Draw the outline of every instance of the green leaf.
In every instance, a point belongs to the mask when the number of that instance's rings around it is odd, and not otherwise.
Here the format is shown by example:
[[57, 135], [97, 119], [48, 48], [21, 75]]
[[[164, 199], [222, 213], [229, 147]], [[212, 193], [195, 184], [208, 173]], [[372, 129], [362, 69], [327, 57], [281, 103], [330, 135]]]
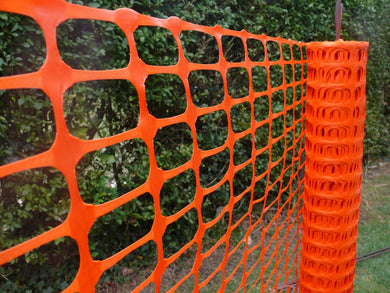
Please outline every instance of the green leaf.
[[37, 102], [34, 102], [34, 108], [38, 110], [42, 109], [43, 105], [43, 103], [39, 101], [35, 101]]
[[24, 104], [25, 100], [25, 98], [24, 97], [20, 97], [18, 100], [18, 105], [20, 106]]
[[64, 242], [65, 240], [65, 238], [63, 237], [59, 238], [58, 238], [54, 240], [54, 244], [57, 245]]
[[96, 2], [90, 2], [89, 1], [88, 6], [95, 8], [99, 8], [100, 6], [100, 4]]

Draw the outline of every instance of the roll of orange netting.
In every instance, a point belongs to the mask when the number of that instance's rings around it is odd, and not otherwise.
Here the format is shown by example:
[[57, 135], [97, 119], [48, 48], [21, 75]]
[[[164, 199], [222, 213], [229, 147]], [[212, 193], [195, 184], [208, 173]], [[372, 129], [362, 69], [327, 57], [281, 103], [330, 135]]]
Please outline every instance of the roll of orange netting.
[[304, 217], [300, 272], [300, 292], [352, 292], [355, 269], [356, 250], [362, 171], [363, 142], [365, 115], [365, 91], [368, 42], [334, 42], [308, 43], [308, 74], [306, 116], [306, 134], [305, 147], [306, 151], [304, 204], [303, 213]]

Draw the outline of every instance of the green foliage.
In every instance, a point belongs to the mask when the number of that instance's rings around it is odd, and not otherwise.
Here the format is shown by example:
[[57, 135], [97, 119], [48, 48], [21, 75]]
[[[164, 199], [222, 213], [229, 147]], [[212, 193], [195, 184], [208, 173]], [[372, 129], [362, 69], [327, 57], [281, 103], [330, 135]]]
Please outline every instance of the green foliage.
[[42, 31], [34, 20], [28, 17], [19, 15], [12, 15], [8, 13], [0, 12], [0, 76], [11, 75], [32, 72], [39, 69], [42, 64], [43, 64], [46, 53], [45, 43]]
[[136, 44], [139, 49], [137, 51], [140, 57], [146, 64], [155, 65], [167, 66], [176, 64], [178, 60], [178, 48], [173, 36], [170, 31], [164, 28], [158, 27], [144, 27], [140, 26], [134, 33], [134, 36]]
[[101, 217], [95, 222], [89, 233], [89, 242], [92, 258], [102, 260], [111, 256], [118, 252], [122, 249], [133, 243], [141, 238], [149, 232], [152, 226], [154, 217], [154, 207], [153, 200], [150, 194], [144, 194], [137, 198]]
[[349, 34], [352, 39], [370, 41], [370, 46], [367, 67], [367, 113], [365, 143], [365, 160], [377, 160], [390, 155], [390, 72], [390, 32], [388, 28], [390, 27], [390, 0], [371, 0], [369, 1], [363, 1], [352, 5], [349, 12], [351, 20]]
[[40, 169], [28, 170], [1, 178], [1, 196], [4, 198], [1, 203], [2, 216], [1, 221], [2, 228], [1, 231], [0, 248], [3, 250], [37, 235], [50, 228], [56, 226], [64, 220], [68, 212], [70, 202], [66, 182], [62, 175], [55, 169], [44, 168]]
[[49, 149], [54, 140], [55, 134], [55, 125], [52, 107], [49, 99], [41, 90], [31, 89], [22, 89], [20, 90], [4, 90], [0, 92], [0, 137], [2, 141], [0, 148], [0, 163], [3, 164], [22, 159]]
[[163, 236], [163, 241], [164, 257], [167, 258], [181, 249], [188, 242], [193, 239], [198, 229], [198, 218], [196, 209], [191, 209], [177, 220], [169, 225], [168, 226]]
[[224, 89], [222, 77], [221, 73], [217, 71], [213, 70], [197, 70], [190, 72], [188, 79], [190, 87], [192, 102], [198, 107], [208, 107], [220, 104], [224, 98]]
[[92, 81], [76, 83], [65, 92], [63, 105], [66, 122], [71, 134], [82, 139], [93, 139], [107, 137], [135, 128], [138, 122], [139, 113], [138, 102], [138, 95], [133, 85], [128, 80], [101, 80], [99, 81]]
[[124, 34], [116, 24], [107, 22], [84, 19], [70, 19], [58, 25], [57, 32], [58, 48], [63, 61], [75, 69], [92, 69], [97, 70], [112, 69], [124, 67], [129, 63], [129, 51], [127, 41]]
[[0, 273], [2, 278], [0, 285], [2, 292], [16, 293], [23, 292], [44, 292], [48, 293], [61, 291], [67, 288], [72, 282], [77, 272], [79, 264], [79, 256], [76, 242], [68, 236], [49, 243], [29, 252], [22, 256], [0, 267]]

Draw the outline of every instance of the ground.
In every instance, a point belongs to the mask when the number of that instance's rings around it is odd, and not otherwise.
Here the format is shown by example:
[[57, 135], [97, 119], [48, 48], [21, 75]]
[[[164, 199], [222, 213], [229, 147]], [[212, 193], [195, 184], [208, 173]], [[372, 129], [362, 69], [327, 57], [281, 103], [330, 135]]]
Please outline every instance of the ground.
[[[377, 250], [385, 248], [390, 246], [390, 161], [385, 161], [373, 165], [369, 165], [365, 168], [363, 176], [362, 196], [359, 222], [359, 226], [357, 251], [358, 257]], [[366, 292], [377, 293], [390, 292], [390, 253], [388, 253], [356, 264], [356, 269], [354, 293], [360, 293]]]

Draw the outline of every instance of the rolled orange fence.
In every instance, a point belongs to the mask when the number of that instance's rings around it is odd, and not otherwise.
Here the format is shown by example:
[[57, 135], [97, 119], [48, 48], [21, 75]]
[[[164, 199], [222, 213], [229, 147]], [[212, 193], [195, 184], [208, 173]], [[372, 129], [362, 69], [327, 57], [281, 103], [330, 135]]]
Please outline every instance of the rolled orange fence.
[[368, 42], [318, 42], [310, 43], [307, 48], [308, 60], [308, 72], [306, 113], [306, 134], [305, 147], [306, 151], [305, 182], [300, 280], [300, 292], [352, 292], [355, 269], [356, 251], [362, 172], [363, 140], [364, 135], [366, 67], [368, 47]]

